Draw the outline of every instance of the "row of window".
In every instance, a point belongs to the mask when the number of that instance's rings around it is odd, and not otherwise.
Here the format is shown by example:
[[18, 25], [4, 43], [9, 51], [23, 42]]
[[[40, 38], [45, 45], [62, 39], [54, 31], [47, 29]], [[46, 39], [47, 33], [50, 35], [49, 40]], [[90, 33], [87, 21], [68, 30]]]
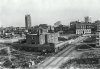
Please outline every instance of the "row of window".
[[77, 28], [86, 29], [91, 28], [91, 26], [86, 25], [82, 25]]
[[87, 32], [91, 32], [91, 30], [78, 30], [75, 32], [84, 32], [82, 31]]
[[75, 34], [82, 34], [91, 33], [91, 31], [84, 31], [80, 30], [75, 32], [77, 33]]

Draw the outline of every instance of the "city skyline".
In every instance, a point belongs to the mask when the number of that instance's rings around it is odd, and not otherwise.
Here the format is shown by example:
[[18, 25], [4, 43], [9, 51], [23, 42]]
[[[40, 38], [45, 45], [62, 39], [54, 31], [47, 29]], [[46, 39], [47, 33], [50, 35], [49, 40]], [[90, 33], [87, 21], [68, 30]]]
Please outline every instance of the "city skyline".
[[60, 21], [65, 25], [69, 25], [70, 21], [74, 21], [79, 19], [80, 21], [84, 21], [84, 17], [87, 16], [91, 16], [91, 19], [92, 21], [99, 20], [100, 18], [99, 14], [100, 10], [99, 11], [100, 7], [99, 5], [100, 1], [98, 0], [54, 0], [56, 1], [52, 0], [23, 0], [25, 1], [19, 0], [9, 0], [11, 1], [5, 0], [0, 0], [0, 24], [4, 26], [25, 26], [25, 21], [24, 17], [26, 14], [30, 14], [31, 15], [32, 25], [33, 27], [33, 25], [37, 25], [42, 23], [43, 24], [54, 25], [55, 22]]

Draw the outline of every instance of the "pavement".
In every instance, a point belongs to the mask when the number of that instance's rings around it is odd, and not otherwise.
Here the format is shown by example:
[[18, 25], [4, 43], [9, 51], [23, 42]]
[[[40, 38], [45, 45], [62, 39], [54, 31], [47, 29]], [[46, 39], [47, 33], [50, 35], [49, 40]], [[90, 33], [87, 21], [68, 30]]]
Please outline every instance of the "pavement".
[[87, 38], [88, 37], [80, 37], [82, 36], [79, 37], [75, 39], [73, 39], [75, 40], [71, 42], [70, 45], [63, 50], [56, 54], [56, 55], [49, 57], [48, 56], [48, 60], [47, 58], [44, 62], [39, 64], [37, 69], [59, 69], [59, 66], [63, 63], [70, 59], [71, 58], [70, 55], [74, 50], [75, 46], [76, 45]]

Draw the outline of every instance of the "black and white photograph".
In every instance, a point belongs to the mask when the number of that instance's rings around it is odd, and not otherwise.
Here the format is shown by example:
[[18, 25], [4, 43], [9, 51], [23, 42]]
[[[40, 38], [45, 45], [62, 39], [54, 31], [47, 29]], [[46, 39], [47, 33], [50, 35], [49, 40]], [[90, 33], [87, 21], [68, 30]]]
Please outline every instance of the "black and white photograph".
[[100, 0], [0, 0], [0, 69], [100, 69]]

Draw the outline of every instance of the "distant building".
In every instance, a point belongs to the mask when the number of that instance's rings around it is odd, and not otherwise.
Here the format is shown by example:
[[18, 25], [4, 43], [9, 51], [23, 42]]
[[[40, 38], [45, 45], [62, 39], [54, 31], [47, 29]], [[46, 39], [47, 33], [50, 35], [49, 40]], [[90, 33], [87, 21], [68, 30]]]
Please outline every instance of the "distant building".
[[62, 25], [61, 22], [61, 21], [56, 21], [58, 22], [54, 23], [54, 27], [59, 27], [57, 26]]
[[[92, 25], [90, 17], [86, 16], [85, 18], [84, 16], [84, 21], [83, 22], [79, 22], [79, 21], [75, 23], [74, 22], [71, 26], [76, 28], [76, 34], [91, 34], [92, 33], [93, 23]], [[76, 26], [77, 27], [74, 26], [75, 24]]]
[[64, 34], [68, 32], [68, 26], [62, 25], [57, 26], [59, 27], [54, 27], [54, 31], [57, 32], [62, 32], [60, 33]]
[[47, 34], [46, 35], [46, 42], [49, 43], [54, 43], [54, 44], [58, 43], [58, 41], [59, 33], [49, 33]]
[[100, 21], [97, 22], [97, 26], [96, 37], [96, 46], [99, 47], [100, 45]]
[[73, 21], [71, 22], [70, 23], [70, 27], [69, 32], [75, 34], [76, 32], [76, 24], [81, 22], [77, 21]]
[[70, 23], [70, 27], [76, 27], [76, 24], [80, 22], [78, 21], [73, 21], [71, 22]]
[[39, 34], [44, 34], [48, 33], [48, 28], [39, 28]]
[[96, 33], [98, 24], [100, 21], [98, 20], [92, 23], [91, 33], [94, 34]]
[[76, 34], [91, 34], [91, 23], [87, 23], [83, 22], [85, 23], [77, 23], [76, 26]]
[[84, 17], [85, 24], [86, 23], [87, 23], [91, 22], [91, 18], [88, 16]]
[[[70, 32], [71, 33], [82, 34], [91, 33], [91, 28], [93, 28], [94, 27], [92, 23], [91, 24], [91, 20], [90, 17], [86, 16], [85, 18], [84, 16], [84, 21], [83, 22], [79, 22], [79, 19], [78, 21], [74, 21], [70, 22], [70, 30], [69, 28]], [[91, 26], [91, 27], [90, 28], [90, 26]]]
[[54, 31], [54, 26], [48, 26], [48, 30], [51, 31], [51, 30]]
[[39, 34], [39, 26], [33, 26], [35, 27], [30, 27], [32, 28], [28, 30], [28, 33], [33, 34]]
[[25, 15], [25, 26], [27, 30], [30, 28], [31, 28], [31, 17], [28, 13], [28, 15]]
[[46, 28], [44, 29], [48, 28], [48, 25], [46, 24], [41, 24], [40, 23], [39, 28]]
[[26, 43], [31, 44], [39, 44], [39, 35], [35, 34], [27, 34], [26, 37]]
[[40, 35], [36, 34], [27, 34], [26, 37], [26, 43], [29, 44], [45, 44], [45, 35], [44, 34]]
[[42, 35], [39, 35], [39, 44], [46, 44], [46, 38], [44, 34], [40, 34]]
[[48, 33], [48, 29], [49, 31], [48, 26], [47, 24], [40, 24], [38, 30], [39, 30], [39, 34], [44, 34]]
[[42, 44], [55, 43], [53, 44], [58, 43], [58, 41], [59, 33], [46, 33], [44, 34], [38, 34], [40, 35], [36, 34], [27, 34], [26, 37], [26, 43], [31, 44]]
[[25, 33], [25, 27], [16, 27], [14, 31], [14, 34], [20, 34], [20, 35]]
[[0, 35], [3, 35], [5, 32], [4, 28], [0, 28]]

